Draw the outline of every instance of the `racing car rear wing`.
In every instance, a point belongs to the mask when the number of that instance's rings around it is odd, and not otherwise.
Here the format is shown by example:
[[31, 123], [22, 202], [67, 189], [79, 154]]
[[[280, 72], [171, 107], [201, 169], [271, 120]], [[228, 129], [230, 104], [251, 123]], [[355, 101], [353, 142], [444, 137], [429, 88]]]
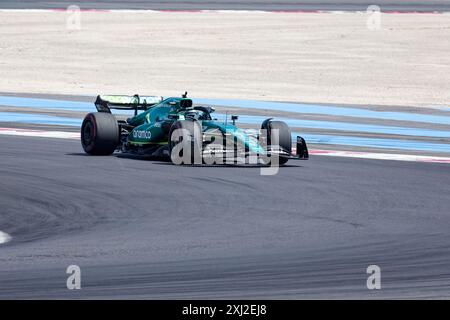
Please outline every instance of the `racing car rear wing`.
[[137, 95], [132, 96], [116, 95], [98, 95], [95, 102], [95, 105], [98, 111], [98, 112], [102, 112], [111, 113], [111, 109], [131, 110], [135, 110], [135, 116], [138, 110], [146, 110], [152, 106], [162, 101], [164, 97], [158, 96], [141, 96]]

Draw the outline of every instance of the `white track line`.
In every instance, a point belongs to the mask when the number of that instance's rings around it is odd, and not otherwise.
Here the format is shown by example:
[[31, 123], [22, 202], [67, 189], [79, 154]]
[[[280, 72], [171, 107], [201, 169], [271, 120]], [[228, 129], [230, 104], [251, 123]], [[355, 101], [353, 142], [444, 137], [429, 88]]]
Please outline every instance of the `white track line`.
[[9, 242], [11, 240], [11, 236], [8, 234], [4, 232], [0, 231], [0, 244], [3, 244]]
[[385, 160], [406, 161], [415, 162], [438, 163], [446, 163], [450, 164], [450, 157], [445, 157], [423, 156], [415, 155], [395, 154], [377, 153], [363, 152], [343, 151], [321, 150], [311, 150], [309, 154], [316, 155], [331, 156], [338, 157], [361, 158], [366, 159]]
[[5, 128], [0, 128], [0, 134], [7, 135], [21, 136], [38, 137], [52, 138], [73, 139], [80, 139], [80, 133], [76, 132], [51, 131], [35, 130], [27, 129]]
[[[239, 13], [260, 13], [265, 14], [269, 13], [274, 14], [279, 14], [283, 13], [290, 14], [361, 14], [367, 14], [367, 11], [353, 11], [331, 10], [231, 10], [213, 10], [209, 9], [191, 10], [188, 9], [184, 10], [163, 10], [145, 9], [141, 10], [137, 9], [93, 9], [81, 8], [80, 12], [107, 13], [115, 12], [122, 13], [195, 13], [230, 13], [234, 14]], [[66, 12], [65, 8], [61, 8], [57, 9], [0, 9], [0, 12], [6, 12], [4, 13], [13, 12], [36, 13], [61, 12]], [[427, 12], [415, 11], [381, 11], [381, 13], [390, 14], [450, 14], [448, 11], [431, 11]]]
[[[339, 151], [328, 150], [314, 149], [310, 150], [310, 154], [315, 155], [331, 156], [338, 157], [359, 158], [381, 160], [385, 160], [408, 161], [413, 162], [442, 163], [446, 163], [450, 164], [450, 157], [418, 156], [420, 155], [393, 154], [369, 152]], [[80, 139], [80, 133], [76, 132], [50, 131], [24, 129], [8, 128], [0, 128], [0, 135], [8, 135], [19, 136], [36, 137], [70, 139]]]

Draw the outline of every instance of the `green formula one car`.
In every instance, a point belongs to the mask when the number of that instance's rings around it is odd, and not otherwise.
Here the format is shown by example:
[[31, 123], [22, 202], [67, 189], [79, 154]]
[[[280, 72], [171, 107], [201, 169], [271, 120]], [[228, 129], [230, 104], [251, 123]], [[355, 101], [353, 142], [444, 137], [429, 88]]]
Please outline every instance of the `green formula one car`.
[[[213, 119], [211, 114], [215, 111], [212, 107], [193, 105], [193, 101], [184, 96], [165, 98], [155, 96], [98, 96], [95, 103], [98, 112], [87, 114], [82, 124], [81, 131], [81, 142], [85, 152], [92, 155], [110, 155], [116, 151], [125, 153], [151, 156], [170, 159], [174, 164], [234, 164], [239, 163], [266, 164], [273, 163], [275, 158], [279, 164], [284, 164], [290, 159], [308, 159], [308, 151], [305, 140], [298, 136], [296, 142], [296, 153], [292, 153], [292, 140], [290, 128], [283, 122], [268, 119], [263, 122], [260, 130], [246, 130], [238, 128], [235, 123], [237, 116], [231, 116], [231, 124], [226, 120], [222, 122]], [[125, 120], [119, 120], [111, 113], [111, 109], [134, 110], [134, 116]]]

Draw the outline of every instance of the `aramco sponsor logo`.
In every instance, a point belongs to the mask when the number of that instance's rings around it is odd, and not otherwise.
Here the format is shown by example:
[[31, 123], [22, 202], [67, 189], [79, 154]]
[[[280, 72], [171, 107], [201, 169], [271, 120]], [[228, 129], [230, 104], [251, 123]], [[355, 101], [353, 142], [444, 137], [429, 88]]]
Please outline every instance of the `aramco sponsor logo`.
[[140, 130], [136, 130], [134, 131], [133, 132], [133, 138], [142, 139], [151, 139], [151, 137], [152, 135], [150, 131]]

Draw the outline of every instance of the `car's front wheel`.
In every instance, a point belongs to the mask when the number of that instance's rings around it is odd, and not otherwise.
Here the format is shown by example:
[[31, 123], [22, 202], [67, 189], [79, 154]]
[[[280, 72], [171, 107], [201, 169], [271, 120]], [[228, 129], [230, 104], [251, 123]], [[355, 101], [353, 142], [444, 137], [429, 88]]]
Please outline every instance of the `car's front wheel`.
[[[291, 154], [292, 146], [292, 142], [291, 131], [289, 127], [285, 122], [281, 121], [273, 121], [270, 119], [268, 119], [263, 122], [261, 129], [267, 130], [267, 146], [270, 148], [276, 147], [272, 144], [274, 144], [276, 140], [278, 140], [278, 146], [284, 151], [289, 154]], [[281, 156], [279, 158], [279, 164], [282, 165], [288, 162], [289, 158]], [[274, 138], [274, 134], [278, 134], [278, 139], [275, 139]]]

